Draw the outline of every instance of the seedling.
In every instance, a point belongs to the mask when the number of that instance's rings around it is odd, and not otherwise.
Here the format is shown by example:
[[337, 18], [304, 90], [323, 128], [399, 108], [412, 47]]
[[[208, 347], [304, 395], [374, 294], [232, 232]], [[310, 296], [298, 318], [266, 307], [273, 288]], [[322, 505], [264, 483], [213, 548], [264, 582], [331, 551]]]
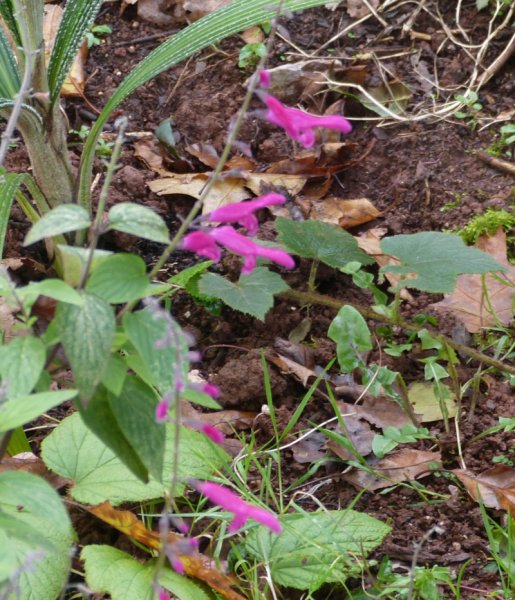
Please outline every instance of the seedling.
[[240, 50], [239, 56], [238, 65], [240, 69], [253, 69], [258, 64], [260, 60], [266, 53], [266, 45], [262, 42], [247, 44]]
[[112, 34], [112, 28], [108, 25], [92, 25], [89, 30], [86, 34], [86, 39], [88, 48], [100, 45], [103, 37]]
[[454, 115], [457, 119], [464, 120], [470, 128], [470, 129], [474, 131], [478, 124], [477, 114], [482, 110], [483, 106], [478, 100], [478, 96], [476, 92], [470, 91], [465, 95], [458, 94], [454, 96], [454, 99], [464, 105], [463, 109], [455, 112]]

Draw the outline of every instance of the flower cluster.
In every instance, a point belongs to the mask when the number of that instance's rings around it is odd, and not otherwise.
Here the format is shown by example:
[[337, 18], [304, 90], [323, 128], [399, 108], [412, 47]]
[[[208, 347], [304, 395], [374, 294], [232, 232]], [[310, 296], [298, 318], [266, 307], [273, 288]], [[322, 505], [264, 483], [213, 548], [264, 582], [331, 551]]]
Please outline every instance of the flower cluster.
[[255, 506], [244, 501], [236, 494], [230, 490], [212, 482], [193, 482], [193, 487], [205, 496], [211, 501], [234, 515], [229, 527], [229, 532], [233, 532], [241, 528], [246, 523], [248, 519], [252, 519], [264, 525], [274, 532], [278, 534], [282, 532], [282, 527], [276, 515], [269, 511], [260, 507]]
[[[182, 247], [199, 255], [218, 262], [221, 257], [221, 246], [243, 257], [244, 261], [241, 274], [250, 274], [256, 266], [257, 258], [261, 257], [289, 269], [295, 266], [293, 258], [281, 249], [263, 246], [237, 231], [230, 225], [224, 225], [204, 230], [195, 231], [185, 236], [182, 242]], [[237, 223], [246, 228], [249, 235], [255, 235], [258, 224], [254, 213], [261, 208], [286, 203], [286, 198], [279, 194], [271, 193], [252, 200], [228, 205], [215, 210], [203, 219], [220, 223]]]

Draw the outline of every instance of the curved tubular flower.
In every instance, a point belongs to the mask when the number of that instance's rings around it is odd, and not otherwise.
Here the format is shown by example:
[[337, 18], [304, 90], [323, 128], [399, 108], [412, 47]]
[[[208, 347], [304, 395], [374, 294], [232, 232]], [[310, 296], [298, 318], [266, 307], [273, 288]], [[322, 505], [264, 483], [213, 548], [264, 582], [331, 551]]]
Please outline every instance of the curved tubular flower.
[[282, 532], [282, 527], [276, 515], [269, 511], [260, 507], [255, 506], [244, 501], [236, 494], [230, 490], [220, 485], [210, 482], [198, 482], [194, 484], [195, 489], [207, 497], [213, 503], [218, 505], [225, 510], [234, 514], [234, 516], [229, 527], [229, 531], [233, 532], [239, 529], [246, 523], [248, 519], [252, 519], [264, 525], [274, 532], [278, 534]]
[[254, 214], [255, 211], [270, 206], [283, 204], [287, 201], [283, 195], [276, 193], [269, 193], [252, 200], [246, 201], [224, 206], [214, 210], [206, 216], [206, 220], [222, 223], [237, 223], [246, 228], [250, 236], [257, 234], [258, 222]]
[[184, 237], [181, 244], [182, 248], [194, 252], [199, 255], [215, 261], [219, 261], [221, 257], [221, 251], [212, 237], [207, 233], [201, 231], [197, 231], [189, 234]]
[[312, 147], [315, 142], [315, 135], [314, 128], [321, 127], [337, 130], [345, 134], [350, 133], [352, 127], [349, 121], [343, 117], [337, 115], [325, 116], [319, 116], [308, 113], [301, 110], [285, 106], [275, 97], [268, 95], [264, 95], [263, 100], [268, 108], [265, 115], [265, 119], [285, 130], [286, 134], [291, 138], [301, 143], [305, 148]]

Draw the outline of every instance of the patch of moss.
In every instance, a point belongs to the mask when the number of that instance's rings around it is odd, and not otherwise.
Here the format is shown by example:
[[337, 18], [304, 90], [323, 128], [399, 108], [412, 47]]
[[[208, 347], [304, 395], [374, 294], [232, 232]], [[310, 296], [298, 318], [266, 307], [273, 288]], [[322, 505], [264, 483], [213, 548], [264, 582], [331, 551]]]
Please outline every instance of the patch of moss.
[[510, 231], [515, 225], [515, 213], [511, 213], [504, 210], [500, 210], [489, 208], [485, 213], [475, 217], [466, 225], [462, 228], [455, 231], [456, 234], [460, 235], [466, 244], [474, 244], [481, 235], [494, 235], [501, 225], [506, 232]]

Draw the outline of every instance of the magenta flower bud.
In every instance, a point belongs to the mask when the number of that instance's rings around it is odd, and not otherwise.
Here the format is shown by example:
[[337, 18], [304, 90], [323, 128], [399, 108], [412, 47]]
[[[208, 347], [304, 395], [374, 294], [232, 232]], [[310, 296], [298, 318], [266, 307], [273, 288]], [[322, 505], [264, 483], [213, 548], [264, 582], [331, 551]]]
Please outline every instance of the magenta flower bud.
[[169, 404], [167, 400], [163, 400], [157, 404], [155, 415], [155, 419], [157, 423], [162, 423], [167, 421], [168, 419]]
[[218, 386], [212, 383], [206, 383], [201, 386], [201, 391], [204, 393], [209, 395], [215, 399], [220, 397], [221, 392]]
[[350, 122], [342, 116], [335, 115], [323, 116], [313, 115], [298, 109], [284, 106], [277, 98], [269, 95], [264, 95], [263, 99], [268, 108], [265, 117], [266, 120], [282, 128], [289, 137], [299, 142], [306, 148], [313, 146], [315, 142], [315, 135], [314, 128], [320, 127], [337, 130], [347, 135], [352, 129]]
[[267, 88], [270, 86], [271, 82], [271, 77], [270, 72], [264, 69], [259, 72], [258, 78], [259, 76], [259, 85], [263, 88]]
[[275, 193], [270, 193], [252, 200], [246, 201], [224, 206], [213, 211], [206, 217], [211, 221], [223, 223], [238, 223], [247, 229], [249, 235], [252, 236], [257, 233], [258, 225], [258, 221], [253, 213], [258, 210], [269, 206], [283, 204], [287, 201], [283, 195]]
[[226, 511], [233, 513], [233, 518], [229, 527], [229, 531], [233, 532], [244, 526], [248, 519], [252, 519], [264, 525], [276, 533], [281, 533], [282, 528], [276, 515], [269, 511], [260, 507], [255, 506], [244, 501], [235, 493], [228, 489], [215, 483], [209, 482], [199, 482], [194, 484], [195, 489], [207, 497], [213, 503], [218, 505]]
[[219, 261], [221, 257], [221, 252], [212, 237], [208, 234], [201, 231], [197, 231], [189, 234], [184, 237], [181, 244], [181, 247], [187, 250], [194, 252], [199, 255], [215, 261]]
[[170, 596], [169, 595], [163, 588], [159, 588], [158, 593], [158, 600], [170, 600]]
[[200, 431], [203, 433], [216, 444], [221, 445], [225, 442], [225, 437], [223, 433], [214, 426], [208, 423], [205, 423], [200, 427]]
[[185, 573], [185, 569], [183, 564], [180, 558], [176, 556], [173, 556], [168, 558], [172, 567], [176, 572], [182, 575], [186, 574]]

